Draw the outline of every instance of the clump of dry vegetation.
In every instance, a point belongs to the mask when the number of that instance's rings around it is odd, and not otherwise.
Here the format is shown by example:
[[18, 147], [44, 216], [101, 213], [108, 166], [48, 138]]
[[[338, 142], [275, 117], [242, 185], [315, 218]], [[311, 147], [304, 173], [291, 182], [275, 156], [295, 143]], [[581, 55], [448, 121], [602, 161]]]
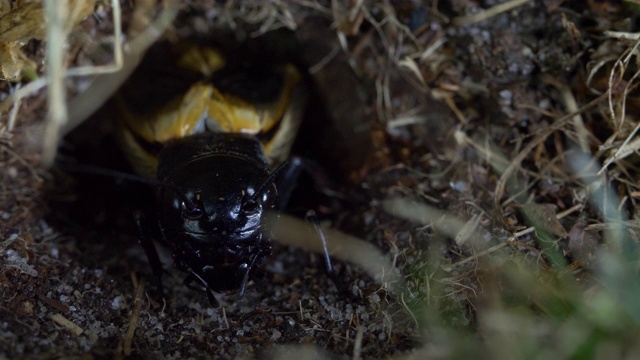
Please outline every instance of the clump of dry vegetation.
[[[633, 1], [457, 1], [443, 2], [307, 1], [269, 2], [147, 1], [125, 2], [98, 0], [79, 12], [68, 12], [64, 1], [0, 1], [0, 56], [2, 60], [0, 97], [0, 357], [43, 356], [90, 353], [95, 356], [234, 357], [273, 356], [376, 358], [635, 358], [640, 351], [636, 339], [640, 333], [637, 206], [638, 98], [638, 5]], [[102, 106], [158, 39], [178, 40], [223, 30], [235, 33], [239, 41], [289, 29], [300, 44], [299, 61], [307, 65], [327, 135], [311, 130], [315, 154], [338, 182], [330, 195], [340, 205], [316, 208], [326, 221], [331, 249], [355, 299], [341, 293], [319, 268], [322, 260], [301, 229], [278, 237], [313, 251], [279, 246], [267, 265], [265, 280], [252, 285], [245, 298], [225, 297], [221, 309], [210, 308], [206, 299], [185, 289], [176, 276], [168, 276], [164, 298], [153, 288], [146, 259], [125, 225], [127, 214], [110, 218], [107, 200], [78, 210], [77, 180], [52, 175], [49, 169], [57, 147], [70, 145], [63, 137]], [[48, 26], [16, 27], [16, 15], [46, 17]], [[288, 230], [306, 223], [285, 216]], [[88, 184], [98, 193], [105, 180]]]

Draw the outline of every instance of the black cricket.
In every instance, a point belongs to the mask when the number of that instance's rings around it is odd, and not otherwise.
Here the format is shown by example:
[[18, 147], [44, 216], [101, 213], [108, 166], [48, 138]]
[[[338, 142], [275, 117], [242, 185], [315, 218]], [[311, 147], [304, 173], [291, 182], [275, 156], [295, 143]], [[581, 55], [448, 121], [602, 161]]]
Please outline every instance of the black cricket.
[[[212, 306], [217, 307], [218, 303], [213, 292], [237, 292], [240, 296], [244, 295], [248, 281], [255, 275], [263, 261], [272, 251], [271, 240], [263, 235], [266, 224], [265, 209], [282, 209], [287, 200], [301, 167], [301, 159], [293, 158], [272, 171], [262, 151], [260, 142], [254, 137], [233, 133], [205, 133], [180, 139], [168, 144], [160, 153], [157, 178], [160, 182], [157, 192], [158, 210], [158, 224], [164, 241], [170, 246], [175, 268], [188, 273], [183, 283], [192, 289], [205, 291]], [[155, 275], [159, 278], [162, 272], [162, 266], [154, 244], [139, 216], [137, 220], [141, 243], [146, 251]]]

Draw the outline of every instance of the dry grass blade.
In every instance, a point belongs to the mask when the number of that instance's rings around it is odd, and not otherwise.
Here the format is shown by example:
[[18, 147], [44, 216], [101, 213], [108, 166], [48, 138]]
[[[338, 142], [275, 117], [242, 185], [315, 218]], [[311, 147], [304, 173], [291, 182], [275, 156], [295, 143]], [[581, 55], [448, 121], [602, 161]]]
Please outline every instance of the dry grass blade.
[[[467, 227], [467, 223], [450, 215], [443, 211], [434, 208], [425, 204], [421, 204], [412, 199], [406, 198], [391, 198], [383, 201], [383, 209], [390, 214], [407, 220], [416, 222], [423, 225], [431, 225], [437, 230], [450, 237], [455, 238]], [[449, 271], [453, 268], [470, 262], [478, 258], [489, 254], [504, 247], [517, 238], [535, 231], [535, 227], [531, 226], [524, 230], [515, 233], [505, 242], [498, 244], [453, 264], [443, 266], [444, 270]], [[583, 204], [578, 204], [554, 216], [559, 220], [582, 208]], [[477, 234], [468, 236], [472, 238], [476, 238], [480, 236]]]
[[512, 0], [505, 3], [500, 4], [492, 7], [483, 12], [476, 14], [466, 16], [458, 17], [452, 19], [452, 24], [456, 26], [466, 26], [482, 21], [486, 20], [492, 17], [504, 12], [509, 11], [517, 7], [521, 6], [530, 1], [531, 0]]
[[597, 175], [601, 175], [612, 163], [616, 161], [621, 160], [629, 156], [637, 153], [640, 149], [640, 139], [636, 138], [637, 139], [630, 140], [635, 133], [640, 129], [640, 123], [634, 130], [632, 134], [625, 141], [615, 152], [606, 159], [604, 164], [599, 171]]
[[608, 98], [608, 92], [599, 96], [575, 112], [564, 116], [557, 120], [549, 127], [545, 129], [524, 147], [511, 161], [502, 173], [496, 187], [494, 198], [497, 205], [505, 192], [505, 186], [516, 170], [532, 150], [544, 142], [550, 135], [564, 127], [573, 120], [576, 115], [583, 113], [599, 104]]
[[606, 30], [608, 31], [604, 31], [604, 35], [608, 37], [622, 39], [637, 40], [635, 41], [640, 40], [640, 33], [635, 33], [616, 31]]
[[48, 121], [44, 136], [43, 151], [43, 162], [48, 165], [53, 163], [56, 153], [60, 128], [67, 122], [66, 93], [66, 89], [64, 83], [64, 46], [67, 34], [64, 24], [66, 23], [68, 14], [67, 9], [68, 1], [45, 0], [45, 10], [47, 14], [47, 31], [48, 35], [47, 50], [47, 62], [48, 68], [47, 77], [49, 84], [47, 95], [48, 101]]
[[[157, 40], [162, 33], [173, 20], [177, 14], [177, 7], [172, 0], [155, 22], [150, 25], [144, 32], [127, 44], [133, 50], [129, 51], [126, 63], [122, 51], [122, 35], [120, 5], [117, 0], [111, 0], [114, 16], [114, 63], [102, 66], [89, 66], [65, 69], [63, 64], [66, 35], [70, 29], [69, 22], [63, 14], [66, 10], [66, 2], [52, 1], [46, 2], [48, 15], [52, 21], [47, 22], [49, 27], [48, 36], [48, 73], [47, 78], [39, 78], [20, 89], [10, 98], [3, 101], [1, 108], [6, 108], [9, 103], [14, 104], [8, 121], [10, 131], [14, 126], [22, 98], [31, 95], [49, 83], [49, 119], [45, 132], [43, 151], [43, 161], [46, 165], [50, 165], [55, 157], [56, 149], [59, 139], [84, 120], [105, 102], [115, 90], [128, 76], [139, 62], [146, 49]], [[66, 105], [63, 81], [67, 76], [82, 76], [119, 73], [119, 76], [107, 76], [95, 86], [73, 100], [69, 106]], [[73, 11], [70, 15], [75, 22], [85, 16], [85, 12]], [[63, 13], [57, 15], [58, 10]]]
[[[620, 200], [616, 192], [608, 183], [606, 175], [597, 175], [596, 169], [597, 163], [591, 156], [584, 154], [576, 153], [571, 155], [568, 162], [571, 166], [573, 170], [587, 185], [591, 203], [599, 209], [602, 218], [611, 222], [623, 224], [624, 216], [620, 211]], [[607, 229], [606, 238], [609, 242], [610, 250], [622, 252], [625, 255], [631, 255], [624, 253], [625, 243], [628, 239], [623, 227], [613, 227]]]
[[58, 324], [64, 327], [72, 333], [77, 336], [80, 336], [84, 331], [84, 329], [79, 326], [60, 314], [55, 314], [51, 316], [51, 319]]
[[124, 339], [124, 356], [130, 356], [132, 352], [132, 348], [133, 340], [141, 307], [142, 301], [142, 296], [144, 293], [144, 284], [141, 280], [137, 285], [136, 290], [134, 301], [133, 309], [129, 319], [129, 325], [126, 333]]
[[[403, 287], [403, 280], [388, 257], [373, 245], [353, 236], [348, 235], [326, 226], [321, 226], [326, 237], [328, 251], [331, 256], [344, 261], [353, 263], [363, 270], [374, 279], [387, 287], [392, 292], [398, 295]], [[321, 254], [323, 253], [322, 244], [312, 224], [288, 215], [281, 214], [275, 226], [273, 239], [282, 244], [301, 248]]]
[[438, 231], [452, 238], [457, 238], [459, 237], [471, 242], [477, 241], [481, 241], [479, 234], [468, 231], [469, 222], [457, 218], [446, 212], [424, 204], [420, 204], [408, 198], [393, 198], [382, 201], [382, 208], [388, 213], [395, 216], [425, 225], [431, 225]]
[[582, 151], [587, 152], [590, 150], [589, 141], [591, 136], [585, 126], [582, 118], [578, 112], [579, 108], [575, 97], [570, 87], [551, 76], [545, 75], [543, 78], [544, 82], [552, 85], [557, 88], [560, 93], [560, 98], [568, 114], [569, 113], [577, 113], [573, 118], [573, 125], [577, 134], [577, 139], [574, 140], [579, 146]]
[[[44, 39], [45, 22], [47, 26], [47, 30], [53, 30], [53, 34], [47, 34], [48, 38], [47, 46], [51, 46], [52, 42], [58, 46], [51, 55], [56, 56], [56, 51], [62, 51], [64, 40], [65, 34], [92, 12], [94, 5], [94, 0], [83, 1], [79, 6], [74, 0], [45, 2], [45, 10], [40, 2], [21, 4], [16, 8], [0, 18], [0, 44], [13, 50], [13, 55], [0, 52], [0, 56], [3, 60], [3, 73], [6, 73], [6, 66], [14, 69], [7, 78], [17, 81], [25, 67], [31, 66], [35, 76], [35, 64], [27, 65], [15, 62], [19, 61], [33, 63], [19, 49], [31, 38]], [[13, 104], [9, 119], [9, 130], [13, 129], [22, 98], [33, 94], [46, 85], [50, 79], [41, 77], [33, 80], [27, 86], [20, 88], [10, 97], [4, 100], [0, 106], [0, 111], [3, 111]], [[60, 109], [56, 109], [57, 116], [61, 116]], [[44, 22], [46, 18], [51, 18], [51, 21]], [[48, 59], [48, 61], [60, 61]]]
[[352, 360], [357, 360], [361, 359], [362, 347], [363, 336], [364, 332], [364, 328], [363, 326], [359, 326], [357, 330], [356, 337], [354, 343], [354, 348], [352, 358]]
[[69, 120], [61, 130], [63, 136], [67, 134], [85, 120], [107, 101], [110, 97], [129, 76], [137, 66], [148, 48], [157, 41], [170, 24], [173, 22], [178, 13], [178, 7], [175, 1], [168, 1], [166, 6], [154, 22], [149, 25], [146, 29], [124, 45], [126, 53], [122, 61], [122, 65], [117, 72], [110, 74], [101, 76], [95, 79], [90, 88], [72, 100], [69, 105]]

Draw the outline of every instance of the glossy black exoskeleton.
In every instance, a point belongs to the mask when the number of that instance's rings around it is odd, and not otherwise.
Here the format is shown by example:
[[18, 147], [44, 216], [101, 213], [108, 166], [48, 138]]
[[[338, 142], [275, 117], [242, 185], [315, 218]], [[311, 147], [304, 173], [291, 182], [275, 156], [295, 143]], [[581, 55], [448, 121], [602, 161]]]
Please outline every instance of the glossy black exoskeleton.
[[288, 167], [295, 172], [295, 162], [287, 162], [272, 172], [262, 152], [261, 144], [253, 137], [237, 134], [204, 133], [179, 140], [166, 146], [159, 154], [158, 179], [167, 185], [160, 187], [157, 193], [159, 211], [158, 216], [160, 229], [165, 240], [171, 248], [175, 267], [187, 273], [185, 284], [190, 287], [195, 282], [205, 290], [212, 305], [218, 304], [211, 292], [229, 292], [239, 290], [240, 296], [244, 293], [248, 281], [258, 269], [264, 258], [271, 254], [271, 240], [264, 236], [265, 211], [276, 206], [278, 194], [277, 180], [287, 181], [287, 171], [280, 171]]
[[171, 44], [167, 42], [151, 49], [137, 70], [114, 98], [110, 116], [115, 122], [115, 134], [120, 147], [135, 172], [157, 186], [157, 223], [147, 223], [142, 216], [137, 217], [140, 240], [149, 258], [155, 275], [160, 278], [162, 266], [152, 239], [154, 227], [158, 226], [163, 241], [170, 247], [175, 267], [188, 274], [184, 281], [188, 287], [206, 292], [212, 305], [218, 305], [213, 292], [244, 294], [248, 281], [260, 273], [260, 264], [271, 252], [271, 242], [265, 235], [265, 211], [274, 207], [279, 211], [287, 201], [301, 166], [298, 160], [287, 160], [302, 119], [307, 96], [305, 78], [297, 65], [287, 61], [269, 61], [263, 51], [257, 51], [249, 45], [220, 49], [199, 43], [183, 43]]

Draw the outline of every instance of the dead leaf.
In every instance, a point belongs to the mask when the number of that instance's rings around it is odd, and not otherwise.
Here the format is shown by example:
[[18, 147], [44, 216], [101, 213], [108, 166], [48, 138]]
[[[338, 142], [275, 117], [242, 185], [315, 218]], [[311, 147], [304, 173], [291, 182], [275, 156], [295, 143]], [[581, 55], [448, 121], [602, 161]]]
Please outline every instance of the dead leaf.
[[579, 219], [570, 230], [568, 234], [569, 239], [568, 246], [568, 252], [575, 260], [587, 265], [592, 259], [597, 246], [600, 240], [597, 232], [590, 230], [585, 230], [586, 222], [584, 219]]
[[350, 36], [358, 34], [361, 25], [364, 19], [364, 14], [358, 5], [354, 4], [354, 2], [350, 2], [350, 5], [355, 6], [347, 10], [345, 5], [335, 0], [331, 2], [332, 12], [335, 26], [343, 33]]
[[[32, 39], [43, 40], [46, 34], [44, 9], [42, 1], [19, 2], [16, 7], [7, 11], [4, 5], [0, 10], [4, 10], [0, 15], [0, 79], [12, 81], [19, 81], [25, 71], [30, 69], [35, 70], [37, 64], [30, 59], [22, 52], [21, 48]], [[95, 5], [95, 0], [68, 0], [67, 4], [69, 10], [67, 20], [67, 31], [69, 31], [85, 18], [92, 13]]]
[[33, 2], [23, 3], [0, 17], [0, 39], [10, 43], [14, 42], [23, 45], [33, 38], [38, 39], [43, 39], [45, 32], [45, 25], [42, 4], [39, 0], [38, 2]]
[[543, 205], [531, 202], [522, 205], [522, 210], [530, 223], [535, 227], [537, 232], [544, 232], [552, 234], [558, 237], [563, 237], [567, 236], [566, 230], [557, 218], [556, 213], [556, 206], [551, 204], [543, 204]]
[[477, 234], [477, 231], [480, 221], [482, 218], [480, 214], [475, 214], [472, 218], [468, 220], [456, 235], [455, 240], [456, 244], [459, 246], [467, 242], [473, 236]]
[[22, 70], [30, 66], [35, 68], [36, 64], [25, 56], [23, 52], [19, 49], [23, 46], [16, 43], [10, 43], [0, 40], [0, 66], [1, 78], [9, 80], [16, 80], [20, 78]]

